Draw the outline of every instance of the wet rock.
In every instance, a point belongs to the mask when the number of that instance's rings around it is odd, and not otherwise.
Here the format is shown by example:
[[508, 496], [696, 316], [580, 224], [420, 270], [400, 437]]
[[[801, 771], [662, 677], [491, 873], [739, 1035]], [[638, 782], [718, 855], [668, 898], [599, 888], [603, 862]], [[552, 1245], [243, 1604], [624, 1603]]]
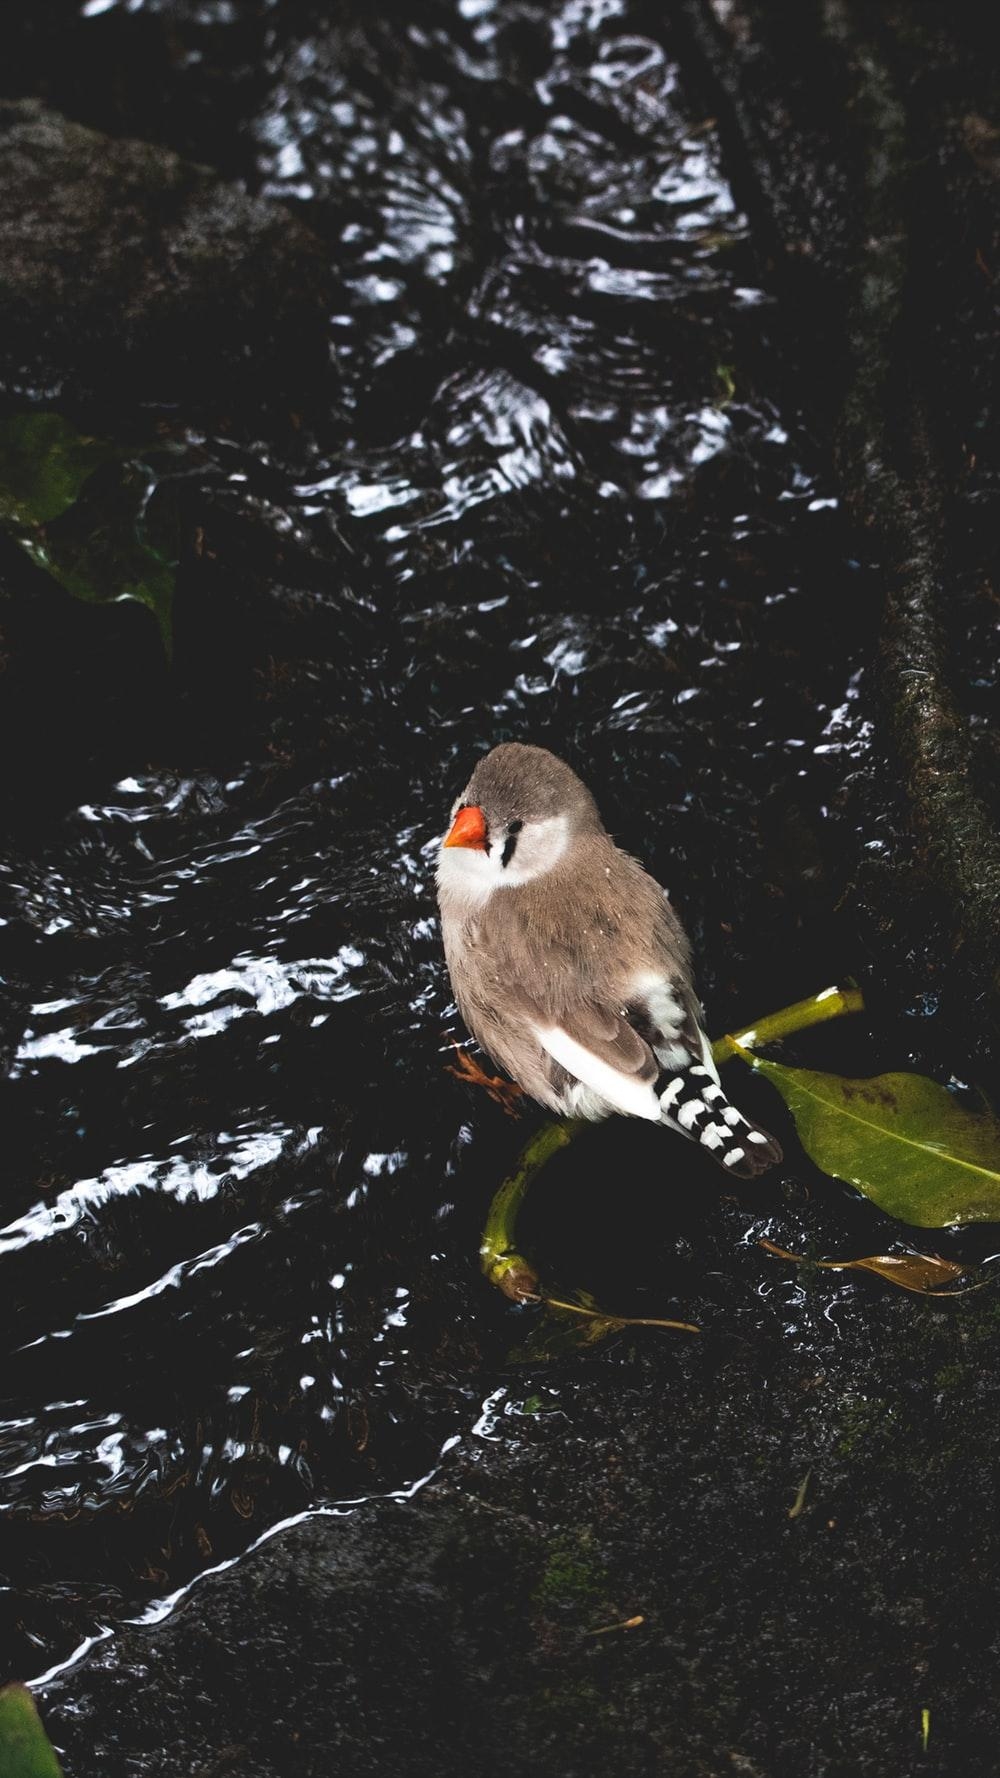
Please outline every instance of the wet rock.
[[[599, 1778], [618, 1770], [640, 1778], [881, 1778], [886, 1771], [992, 1778], [995, 1762], [990, 1651], [999, 1626], [991, 1579], [999, 1552], [990, 1492], [998, 1389], [991, 1363], [997, 1312], [982, 1296], [944, 1309], [860, 1285], [817, 1304], [807, 1344], [756, 1325], [749, 1340], [718, 1335], [668, 1348], [649, 1339], [611, 1365], [549, 1375], [554, 1388], [509, 1377], [502, 1439], [465, 1439], [438, 1479], [406, 1502], [386, 1500], [289, 1528], [232, 1569], [202, 1581], [185, 1606], [158, 1627], [125, 1627], [85, 1665], [48, 1689], [43, 1709], [70, 1778], [188, 1778], [350, 1774], [350, 1778], [530, 1777]], [[930, 1744], [921, 1756], [921, 1710], [930, 1710]]]
[[268, 79], [267, 24], [270, 8], [257, 0], [240, 7], [196, 5], [189, 0], [171, 0], [169, 7], [80, 6], [79, 0], [39, 0], [9, 19], [0, 78], [0, 98], [37, 97], [64, 116], [110, 135], [158, 142], [195, 161], [210, 164], [229, 179], [250, 176], [253, 160], [241, 128]]
[[[530, 1629], [522, 1619], [508, 1643], [502, 1628], [506, 1610], [517, 1617], [531, 1576], [523, 1555], [506, 1543], [504, 1518], [437, 1493], [420, 1505], [387, 1503], [369, 1515], [309, 1521], [268, 1544], [242, 1568], [206, 1582], [188, 1608], [158, 1631], [133, 1630], [93, 1672], [94, 1691], [56, 1730], [72, 1747], [70, 1770], [121, 1776], [140, 1765], [147, 1774], [240, 1774], [240, 1778], [266, 1778], [292, 1770], [322, 1778], [333, 1771], [378, 1778], [388, 1771], [442, 1775], [495, 1769], [489, 1747], [506, 1732], [491, 1714], [500, 1671], [517, 1668]], [[138, 1721], [132, 1713], [140, 1693], [146, 1701]]]
[[329, 364], [326, 327], [330, 275], [321, 244], [280, 206], [253, 198], [164, 149], [136, 141], [114, 141], [52, 113], [34, 100], [0, 102], [0, 389], [9, 395], [52, 400], [83, 399], [114, 407], [142, 402], [255, 407], [270, 396], [292, 405], [322, 388]]

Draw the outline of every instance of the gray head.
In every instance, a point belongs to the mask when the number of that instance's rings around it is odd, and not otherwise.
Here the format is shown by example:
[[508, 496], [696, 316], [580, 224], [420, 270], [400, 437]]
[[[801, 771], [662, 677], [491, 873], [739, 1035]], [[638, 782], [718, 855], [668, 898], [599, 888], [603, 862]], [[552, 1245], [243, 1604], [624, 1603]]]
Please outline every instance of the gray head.
[[452, 808], [452, 827], [442, 845], [438, 867], [439, 884], [483, 897], [499, 887], [514, 887], [552, 869], [579, 837], [604, 831], [596, 805], [588, 789], [566, 763], [542, 747], [507, 742], [495, 748], [478, 763], [466, 787]]

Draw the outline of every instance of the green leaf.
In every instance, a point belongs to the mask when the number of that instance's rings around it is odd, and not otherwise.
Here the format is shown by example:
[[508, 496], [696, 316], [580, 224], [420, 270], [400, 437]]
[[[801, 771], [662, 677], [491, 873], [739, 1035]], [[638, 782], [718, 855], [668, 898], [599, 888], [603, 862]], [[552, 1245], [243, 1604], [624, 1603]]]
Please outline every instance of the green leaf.
[[[77, 433], [59, 414], [33, 412], [0, 421], [0, 519], [29, 558], [74, 597], [92, 603], [135, 601], [148, 607], [156, 620], [166, 649], [170, 653], [174, 569], [170, 553], [149, 535], [149, 506], [157, 479], [142, 461], [125, 461], [121, 447]], [[116, 462], [99, 476], [94, 472]]]
[[893, 1073], [862, 1080], [780, 1065], [743, 1052], [743, 1058], [775, 1085], [792, 1112], [803, 1147], [820, 1168], [853, 1184], [890, 1216], [923, 1228], [982, 1221], [1000, 1222], [1000, 1123], [992, 1116], [968, 1111], [943, 1086], [915, 1074]]
[[62, 1778], [61, 1768], [40, 1720], [32, 1695], [24, 1685], [12, 1684], [0, 1689], [0, 1772], [4, 1778]]
[[58, 520], [46, 527], [44, 535], [23, 539], [25, 550], [73, 596], [86, 602], [136, 601], [151, 609], [169, 653], [175, 571], [163, 552], [153, 546], [146, 533], [146, 507], [154, 482], [150, 472], [138, 463], [121, 467], [113, 482], [87, 494]]
[[45, 525], [59, 516], [76, 502], [86, 481], [100, 464], [122, 457], [122, 451], [108, 442], [78, 433], [62, 416], [49, 412], [29, 412], [0, 419], [0, 520], [24, 526]]
[[732, 402], [736, 388], [734, 368], [731, 364], [721, 363], [714, 368], [719, 392], [719, 405], [723, 407], [727, 406]]
[[546, 1405], [541, 1397], [536, 1394], [531, 1394], [520, 1404], [520, 1412], [527, 1416], [533, 1416], [546, 1411]]

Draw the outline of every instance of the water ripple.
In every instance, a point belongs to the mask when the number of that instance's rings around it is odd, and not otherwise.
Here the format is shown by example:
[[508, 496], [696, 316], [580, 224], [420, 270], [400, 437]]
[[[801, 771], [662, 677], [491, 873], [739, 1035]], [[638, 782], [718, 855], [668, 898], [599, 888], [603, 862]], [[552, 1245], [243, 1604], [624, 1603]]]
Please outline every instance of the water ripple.
[[[856, 655], [871, 604], [773, 339], [773, 303], [708, 120], [686, 90], [667, 20], [628, 0], [409, 0], [400, 17], [297, 6], [259, 8], [262, 51], [239, 125], [252, 186], [291, 203], [326, 242], [339, 282], [329, 333], [341, 391], [335, 414], [290, 438], [207, 437], [168, 422], [200, 531], [179, 603], [178, 682], [161, 727], [110, 769], [95, 766], [63, 819], [42, 816], [1, 856], [5, 1145], [0, 1308], [6, 1355], [0, 1476], [10, 1658], [20, 1672], [78, 1651], [124, 1614], [155, 1622], [196, 1581], [303, 1514], [419, 1487], [457, 1437], [506, 1437], [508, 1392], [494, 1378], [515, 1335], [476, 1273], [477, 1223], [517, 1133], [444, 1071], [456, 1025], [436, 928], [432, 863], [444, 816], [477, 754], [499, 738], [536, 739], [574, 757], [620, 841], [649, 862], [679, 901], [697, 944], [703, 993], [720, 1019], [796, 998], [831, 970], [817, 889], [841, 868], [835, 813], [869, 743]], [[808, 1306], [737, 1268], [700, 1191], [682, 1289], [704, 1293], [700, 1314], [810, 1328]], [[210, 69], [241, 9], [171, 0], [171, 19]], [[629, 1257], [665, 1276], [674, 1224]], [[562, 1241], [588, 1219], [564, 1215]]]

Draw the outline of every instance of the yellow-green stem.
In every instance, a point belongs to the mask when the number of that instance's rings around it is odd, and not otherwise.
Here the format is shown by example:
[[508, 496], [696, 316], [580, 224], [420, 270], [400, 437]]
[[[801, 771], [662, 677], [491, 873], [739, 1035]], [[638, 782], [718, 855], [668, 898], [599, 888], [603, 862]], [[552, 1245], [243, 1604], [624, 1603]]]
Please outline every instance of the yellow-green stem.
[[521, 1152], [514, 1170], [505, 1180], [492, 1200], [481, 1242], [480, 1253], [482, 1270], [491, 1281], [515, 1300], [534, 1293], [538, 1285], [537, 1275], [530, 1263], [514, 1250], [514, 1234], [518, 1212], [529, 1185], [556, 1152], [570, 1143], [583, 1127], [582, 1120], [549, 1122], [534, 1133]]
[[828, 988], [820, 993], [760, 1019], [731, 1035], [725, 1035], [712, 1045], [713, 1060], [720, 1066], [738, 1055], [740, 1050], [753, 1050], [829, 1020], [865, 1010], [861, 990]]

